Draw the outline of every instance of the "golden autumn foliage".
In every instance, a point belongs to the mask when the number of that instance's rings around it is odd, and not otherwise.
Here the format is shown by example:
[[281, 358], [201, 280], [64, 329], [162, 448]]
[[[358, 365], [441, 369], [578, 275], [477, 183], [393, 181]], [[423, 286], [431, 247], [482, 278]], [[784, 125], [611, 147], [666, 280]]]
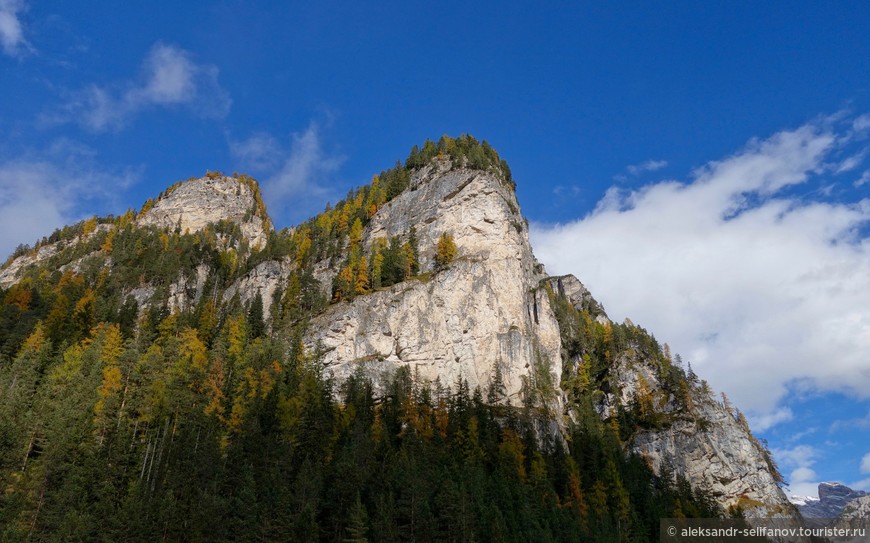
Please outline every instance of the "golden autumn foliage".
[[86, 237], [95, 231], [97, 224], [97, 220], [96, 215], [82, 222], [82, 237]]
[[3, 303], [17, 307], [19, 311], [26, 311], [30, 306], [33, 294], [31, 289], [29, 280], [24, 280], [13, 285], [7, 293], [4, 299]]
[[440, 268], [446, 266], [456, 258], [457, 254], [457, 248], [453, 236], [446, 232], [441, 234], [436, 245], [436, 253], [435, 257], [436, 265]]
[[18, 355], [23, 355], [27, 353], [36, 353], [43, 349], [46, 339], [42, 324], [38, 323], [32, 332], [23, 343]]
[[356, 294], [364, 294], [369, 292], [370, 288], [368, 265], [366, 257], [362, 256], [359, 263], [354, 287]]

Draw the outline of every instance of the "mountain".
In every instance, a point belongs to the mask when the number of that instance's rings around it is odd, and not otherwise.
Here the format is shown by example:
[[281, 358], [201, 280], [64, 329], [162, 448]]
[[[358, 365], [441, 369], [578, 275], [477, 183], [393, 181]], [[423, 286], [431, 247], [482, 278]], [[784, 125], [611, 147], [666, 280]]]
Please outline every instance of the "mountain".
[[429, 142], [308, 222], [276, 232], [252, 178], [217, 173], [175, 184], [137, 212], [82, 221], [15, 253], [0, 271], [0, 485], [6, 490], [0, 506], [0, 540], [92, 538], [97, 533], [124, 540], [201, 539], [442, 540], [534, 540], [657, 539], [658, 518], [739, 514], [747, 518], [800, 516], [779, 488], [780, 477], [767, 449], [751, 434], [744, 416], [638, 325], [614, 322], [576, 277], [549, 277], [534, 257], [508, 166], [488, 144], [464, 136]]
[[[868, 494], [863, 491], [856, 491], [843, 484], [832, 482], [823, 482], [818, 485], [818, 499], [813, 498], [800, 500], [797, 506], [803, 517], [809, 519], [835, 519], [840, 516], [851, 502]], [[852, 509], [858, 509], [856, 504]]]
[[838, 520], [859, 520], [866, 521], [870, 516], [870, 495], [865, 494], [862, 495], [847, 502], [843, 509], [838, 517]]

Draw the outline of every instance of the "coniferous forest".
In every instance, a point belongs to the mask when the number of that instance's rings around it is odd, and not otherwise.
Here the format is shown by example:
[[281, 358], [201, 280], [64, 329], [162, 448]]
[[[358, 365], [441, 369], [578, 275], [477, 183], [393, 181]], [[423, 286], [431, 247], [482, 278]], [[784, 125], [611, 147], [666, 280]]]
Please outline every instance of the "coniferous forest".
[[[644, 407], [644, 399], [604, 419], [595, 407], [608, 383], [607, 369], [620, 353], [632, 350], [653, 361], [675, 401], [690, 403], [689, 388], [700, 386], [642, 329], [631, 324], [602, 324], [594, 319], [595, 308], [579, 310], [549, 291], [561, 326], [566, 360], [583, 360], [578, 366], [565, 364], [561, 381], [570, 416], [551, 412], [550, 396], [557, 392], [544, 369], [526, 383], [521, 406], [508, 406], [498, 378], [486, 390], [472, 389], [463, 381], [425, 383], [404, 369], [389, 377], [387, 389], [378, 392], [362, 373], [338, 384], [323, 370], [318, 353], [304, 349], [301, 338], [309, 319], [329, 305], [421, 276], [415, 231], [363, 247], [360, 233], [377, 210], [408, 187], [411, 172], [444, 155], [461, 166], [495, 171], [505, 183], [512, 183], [508, 167], [486, 143], [464, 135], [414, 148], [408, 158], [299, 227], [272, 232], [265, 247], [249, 247], [236, 224], [222, 222], [195, 233], [136, 225], [137, 212], [84, 221], [16, 252], [16, 256], [34, 254], [51, 243], [75, 240], [23, 274], [23, 279], [0, 293], [0, 541], [58, 542], [63, 541], [657, 541], [659, 518], [719, 515], [712, 501], [666, 473], [657, 478], [642, 457], [629, 453], [626, 444], [635, 430], [667, 423]], [[237, 295], [224, 301], [225, 288], [262, 261], [290, 258], [296, 267], [265, 313], [261, 296], [243, 304]], [[203, 294], [195, 306], [169, 311], [170, 284], [181, 275], [192, 275], [200, 265], [210, 270]], [[326, 261], [340, 270], [330, 288], [321, 288], [311, 271], [315, 263]], [[439, 241], [437, 274], [456, 256], [449, 234]], [[156, 287], [143, 308], [129, 289], [143, 283]], [[258, 191], [252, 213], [267, 218]], [[236, 177], [256, 189], [253, 179]]]

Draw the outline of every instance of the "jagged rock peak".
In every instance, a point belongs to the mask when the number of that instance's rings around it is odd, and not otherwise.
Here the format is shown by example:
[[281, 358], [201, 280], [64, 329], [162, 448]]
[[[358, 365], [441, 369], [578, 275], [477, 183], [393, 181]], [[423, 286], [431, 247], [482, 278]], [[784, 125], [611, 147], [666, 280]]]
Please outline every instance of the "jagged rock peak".
[[242, 175], [226, 176], [217, 172], [210, 172], [202, 177], [189, 179], [172, 185], [156, 199], [148, 200], [137, 217], [137, 223], [141, 225], [152, 225], [165, 228], [176, 228], [181, 233], [199, 231], [209, 224], [225, 220], [237, 223], [251, 247], [264, 247], [272, 227], [271, 221], [266, 211], [257, 182], [252, 178]]
[[819, 499], [800, 500], [804, 503], [798, 503], [798, 509], [805, 518], [815, 518], [832, 519], [839, 516], [850, 502], [867, 495], [865, 491], [854, 490], [847, 486], [836, 482], [824, 482], [819, 484], [818, 489]]
[[569, 275], [548, 277], [545, 280], [548, 286], [555, 294], [568, 300], [577, 310], [584, 311], [588, 311], [596, 320], [602, 324], [606, 324], [610, 322], [602, 305], [596, 300], [585, 286], [573, 275]]

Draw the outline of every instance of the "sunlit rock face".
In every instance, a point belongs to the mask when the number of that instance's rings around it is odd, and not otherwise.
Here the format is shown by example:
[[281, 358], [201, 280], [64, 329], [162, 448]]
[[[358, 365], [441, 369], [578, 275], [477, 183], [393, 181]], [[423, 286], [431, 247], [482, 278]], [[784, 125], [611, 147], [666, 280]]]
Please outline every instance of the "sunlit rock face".
[[253, 186], [233, 177], [207, 176], [201, 178], [188, 180], [174, 187], [169, 194], [157, 200], [152, 207], [140, 216], [136, 221], [141, 225], [151, 225], [193, 233], [222, 220], [233, 222], [239, 225], [251, 248], [260, 247], [265, 245], [271, 227], [258, 212], [257, 196], [254, 191]]
[[[472, 386], [485, 390], [493, 381], [498, 365], [510, 403], [518, 403], [523, 379], [535, 366], [547, 368], [558, 385], [561, 346], [558, 326], [545, 293], [540, 287], [543, 269], [532, 254], [525, 222], [520, 213], [513, 188], [491, 172], [450, 168], [448, 161], [435, 161], [413, 176], [410, 188], [383, 207], [373, 217], [364, 234], [364, 244], [370, 244], [377, 237], [406, 236], [413, 225], [416, 230], [423, 276], [350, 301], [336, 304], [312, 322], [305, 344], [323, 353], [324, 366], [340, 380], [360, 369], [377, 381], [400, 366], [408, 366], [415, 377], [452, 387], [462, 378]], [[454, 237], [458, 252], [457, 259], [444, 269], [435, 270], [435, 246], [442, 232]]]

